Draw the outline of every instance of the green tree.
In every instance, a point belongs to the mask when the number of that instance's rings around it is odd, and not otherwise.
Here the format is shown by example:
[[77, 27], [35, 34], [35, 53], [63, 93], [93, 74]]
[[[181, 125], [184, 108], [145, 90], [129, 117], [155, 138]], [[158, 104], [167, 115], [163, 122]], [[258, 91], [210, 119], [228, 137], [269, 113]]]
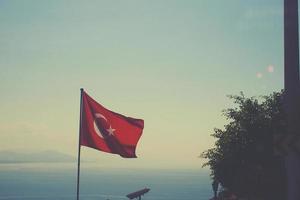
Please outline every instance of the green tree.
[[280, 200], [284, 199], [285, 189], [285, 185], [284, 162], [282, 158], [274, 155], [273, 150], [273, 138], [274, 134], [281, 134], [286, 132], [286, 122], [283, 110], [282, 96], [283, 92], [275, 92], [268, 96], [261, 97], [260, 99], [254, 98], [246, 98], [243, 93], [236, 96], [230, 96], [236, 106], [223, 111], [223, 113], [228, 120], [228, 124], [225, 125], [223, 129], [215, 129], [212, 136], [216, 138], [215, 147], [202, 153], [202, 157], [208, 160], [203, 166], [209, 166], [211, 170], [211, 178], [217, 181], [226, 189], [241, 197], [253, 199]]

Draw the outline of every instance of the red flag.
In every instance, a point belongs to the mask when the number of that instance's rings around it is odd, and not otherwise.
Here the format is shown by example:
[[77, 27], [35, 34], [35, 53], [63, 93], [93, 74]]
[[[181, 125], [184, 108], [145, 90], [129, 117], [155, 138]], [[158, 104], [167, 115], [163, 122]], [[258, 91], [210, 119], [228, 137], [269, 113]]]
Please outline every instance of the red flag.
[[120, 114], [111, 111], [105, 108], [94, 100], [86, 93], [82, 90], [82, 115], [80, 137], [80, 145], [90, 147], [102, 151], [119, 155], [126, 158], [136, 158], [136, 153], [135, 153], [137, 144], [142, 134], [144, 126], [144, 121], [140, 119], [136, 119], [124, 116]]

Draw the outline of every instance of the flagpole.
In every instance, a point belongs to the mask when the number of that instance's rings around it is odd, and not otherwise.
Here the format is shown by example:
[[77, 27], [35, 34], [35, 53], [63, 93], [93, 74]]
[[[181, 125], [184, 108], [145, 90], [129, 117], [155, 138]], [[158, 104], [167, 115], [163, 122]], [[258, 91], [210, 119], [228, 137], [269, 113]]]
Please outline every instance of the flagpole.
[[81, 145], [81, 130], [82, 126], [81, 128], [82, 114], [83, 101], [82, 99], [83, 95], [83, 91], [84, 91], [82, 87], [80, 90], [80, 113], [79, 128], [79, 132], [78, 149], [78, 158], [77, 175], [77, 200], [79, 200], [79, 191], [80, 175], [80, 161]]

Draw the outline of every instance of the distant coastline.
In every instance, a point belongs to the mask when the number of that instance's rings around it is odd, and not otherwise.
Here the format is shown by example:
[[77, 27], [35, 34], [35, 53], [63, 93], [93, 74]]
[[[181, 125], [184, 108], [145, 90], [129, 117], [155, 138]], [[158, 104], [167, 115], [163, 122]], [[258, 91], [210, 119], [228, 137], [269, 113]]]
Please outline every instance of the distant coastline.
[[27, 153], [10, 151], [0, 151], [0, 164], [8, 164], [29, 163], [47, 163], [66, 162], [64, 163], [76, 162], [76, 158], [72, 156], [62, 153], [55, 151], [44, 151], [31, 153]]

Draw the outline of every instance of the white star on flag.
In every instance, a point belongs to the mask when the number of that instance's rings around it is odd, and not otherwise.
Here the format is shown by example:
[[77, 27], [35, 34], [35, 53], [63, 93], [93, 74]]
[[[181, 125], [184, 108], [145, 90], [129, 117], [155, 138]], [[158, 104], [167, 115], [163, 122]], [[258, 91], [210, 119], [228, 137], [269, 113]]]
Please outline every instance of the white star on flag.
[[109, 131], [108, 132], [109, 136], [113, 136], [114, 134], [115, 129], [113, 129], [110, 125], [110, 128], [105, 130]]

